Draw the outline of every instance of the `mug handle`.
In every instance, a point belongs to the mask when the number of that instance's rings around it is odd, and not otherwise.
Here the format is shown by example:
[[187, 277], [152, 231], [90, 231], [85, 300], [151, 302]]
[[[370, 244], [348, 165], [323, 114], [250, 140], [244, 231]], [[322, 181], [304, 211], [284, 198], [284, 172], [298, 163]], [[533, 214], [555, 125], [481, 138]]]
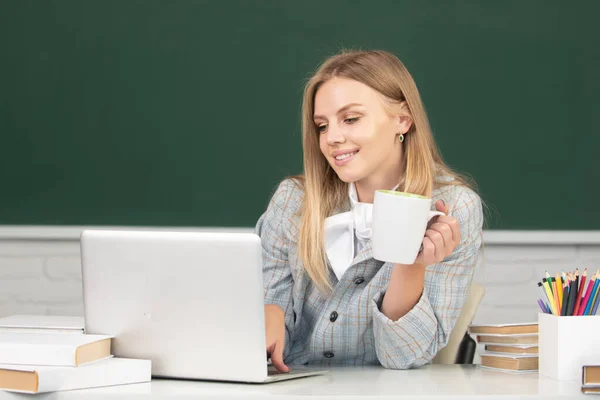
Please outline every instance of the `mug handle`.
[[430, 211], [428, 217], [428, 222], [434, 217], [443, 215], [447, 215], [446, 214], [440, 211]]
[[[434, 217], [443, 215], [447, 215], [446, 214], [440, 211], [430, 211], [428, 217], [428, 222]], [[419, 249], [419, 251], [420, 253], [423, 249], [422, 243]]]

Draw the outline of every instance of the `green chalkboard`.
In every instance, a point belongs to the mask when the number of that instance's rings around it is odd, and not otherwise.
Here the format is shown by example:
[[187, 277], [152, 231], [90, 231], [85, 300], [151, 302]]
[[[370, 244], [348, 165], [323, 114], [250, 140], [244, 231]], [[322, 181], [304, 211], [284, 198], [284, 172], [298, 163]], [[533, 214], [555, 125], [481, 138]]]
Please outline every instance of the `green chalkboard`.
[[395, 52], [415, 76], [443, 156], [451, 166], [474, 177], [489, 208], [489, 229], [598, 229], [600, 225], [600, 124], [600, 30], [598, 1], [515, 0], [511, 1], [345, 1], [155, 0], [49, 1], [1, 0], [0, 9], [0, 224], [188, 226], [254, 226], [280, 179], [302, 171], [300, 112], [302, 84], [324, 58], [344, 48], [383, 49]]

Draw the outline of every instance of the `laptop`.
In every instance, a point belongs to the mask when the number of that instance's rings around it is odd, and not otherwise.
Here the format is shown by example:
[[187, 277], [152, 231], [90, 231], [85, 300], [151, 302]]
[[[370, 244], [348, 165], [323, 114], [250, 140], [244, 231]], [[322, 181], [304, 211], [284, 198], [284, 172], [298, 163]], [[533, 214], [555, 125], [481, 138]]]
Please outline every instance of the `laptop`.
[[81, 237], [81, 249], [85, 329], [86, 333], [114, 335], [112, 351], [114, 357], [151, 359], [153, 377], [265, 383], [322, 374], [328, 371], [291, 365], [291, 372], [281, 373], [267, 363], [264, 316], [262, 262], [262, 246], [259, 236], [252, 233], [202, 232], [180, 232], [141, 230], [94, 230], [83, 230]]

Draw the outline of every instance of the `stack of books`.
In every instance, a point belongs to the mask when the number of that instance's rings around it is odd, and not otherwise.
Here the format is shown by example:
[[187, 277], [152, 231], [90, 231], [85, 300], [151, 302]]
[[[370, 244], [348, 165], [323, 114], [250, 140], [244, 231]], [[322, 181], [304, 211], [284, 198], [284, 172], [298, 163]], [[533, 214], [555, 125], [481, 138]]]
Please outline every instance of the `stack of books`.
[[0, 320], [0, 385], [1, 390], [29, 393], [39, 393], [146, 382], [151, 381], [151, 360], [114, 358], [111, 352], [112, 336], [85, 334], [82, 328], [65, 329], [64, 320], [57, 319], [51, 323], [40, 324], [33, 320], [40, 317], [22, 318], [19, 323], [15, 323], [16, 318], [12, 317], [8, 322]]
[[596, 365], [583, 365], [582, 370], [582, 385], [581, 389], [583, 393], [588, 394], [600, 394], [600, 364]]
[[538, 323], [516, 323], [514, 324], [478, 325], [471, 325], [469, 328], [469, 333], [477, 336], [477, 342], [484, 348], [480, 353], [482, 367], [497, 370], [515, 372], [529, 372], [538, 371], [539, 360], [538, 351]]

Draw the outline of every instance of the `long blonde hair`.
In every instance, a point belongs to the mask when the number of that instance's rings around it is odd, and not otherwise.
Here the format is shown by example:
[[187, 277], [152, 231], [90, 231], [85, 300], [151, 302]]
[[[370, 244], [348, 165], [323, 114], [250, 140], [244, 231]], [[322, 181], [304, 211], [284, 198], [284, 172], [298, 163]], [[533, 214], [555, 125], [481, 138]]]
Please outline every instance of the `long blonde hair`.
[[318, 68], [314, 75], [307, 83], [304, 90], [302, 109], [302, 136], [304, 172], [303, 176], [297, 177], [304, 190], [303, 204], [300, 210], [301, 222], [298, 244], [299, 256], [308, 275], [319, 290], [327, 293], [331, 288], [324, 245], [324, 220], [348, 200], [348, 186], [337, 175], [321, 152], [319, 144], [319, 132], [313, 120], [315, 95], [320, 86], [331, 78], [336, 77], [351, 79], [365, 84], [383, 95], [394, 103], [406, 102], [413, 122], [403, 141], [404, 152], [403, 167], [405, 173], [400, 182], [398, 190], [422, 195], [430, 197], [433, 190], [438, 184], [436, 177], [439, 173], [454, 178], [449, 184], [459, 184], [470, 186], [465, 179], [445, 165], [434, 142], [425, 109], [413, 78], [400, 60], [391, 53], [384, 51], [346, 51], [329, 58]]

